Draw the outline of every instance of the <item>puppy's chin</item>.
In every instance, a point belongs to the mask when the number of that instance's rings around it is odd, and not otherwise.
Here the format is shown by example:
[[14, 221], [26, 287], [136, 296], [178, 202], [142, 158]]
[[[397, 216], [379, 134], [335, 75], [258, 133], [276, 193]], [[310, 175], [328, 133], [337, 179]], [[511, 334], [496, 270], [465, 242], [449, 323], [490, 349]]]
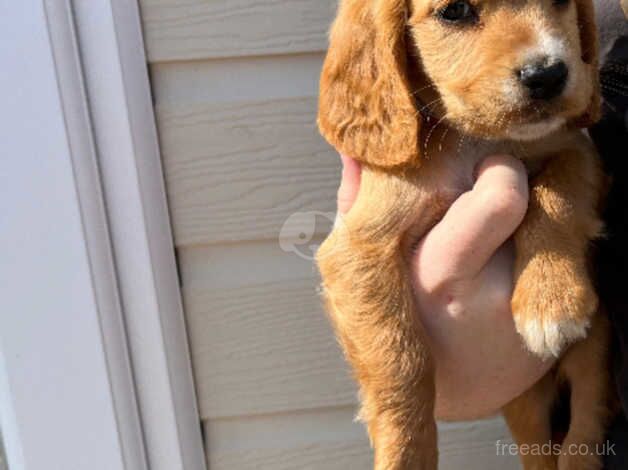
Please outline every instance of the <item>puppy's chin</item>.
[[526, 141], [537, 140], [556, 131], [566, 124], [566, 118], [555, 116], [537, 122], [531, 123], [518, 124], [510, 128], [506, 132], [506, 136], [510, 139], [515, 140]]

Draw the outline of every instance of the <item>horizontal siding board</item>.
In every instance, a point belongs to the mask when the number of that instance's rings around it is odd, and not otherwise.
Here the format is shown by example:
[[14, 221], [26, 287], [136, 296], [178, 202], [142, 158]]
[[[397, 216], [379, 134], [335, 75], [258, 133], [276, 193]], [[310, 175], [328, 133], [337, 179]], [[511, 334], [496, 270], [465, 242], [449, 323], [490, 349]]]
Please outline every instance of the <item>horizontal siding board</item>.
[[[219, 289], [234, 289], [262, 283], [277, 282], [299, 279], [313, 278], [317, 271], [312, 258], [295, 253], [294, 247], [283, 245], [275, 241], [259, 241], [230, 244], [212, 245], [185, 247], [178, 248], [178, 257], [182, 282], [186, 288], [204, 290], [212, 288]], [[308, 246], [320, 244], [324, 237], [317, 237], [310, 240]], [[311, 288], [315, 289], [318, 281], [315, 277]]]
[[[372, 468], [372, 454], [362, 425], [353, 421], [355, 409], [351, 407], [332, 409], [323, 409], [310, 412], [298, 412], [275, 415], [225, 420], [209, 420], [204, 423], [208, 439], [207, 448], [209, 466], [213, 470], [340, 470]], [[471, 423], [439, 425], [440, 470], [449, 470], [498, 468], [502, 470], [515, 470], [520, 468], [516, 457], [496, 455], [496, 441], [510, 442], [507, 430], [501, 418]]]
[[317, 96], [319, 88], [319, 78], [324, 58], [324, 53], [310, 53], [305, 54], [278, 56], [238, 57], [216, 60], [158, 63], [150, 66], [154, 94], [159, 104], [170, 103], [177, 105], [188, 103], [222, 103], [290, 98], [309, 96]]
[[223, 57], [292, 53], [324, 50], [327, 42], [326, 34], [335, 12], [337, 0], [140, 0], [145, 38], [149, 62], [155, 62]]
[[[267, 268], [267, 272], [260, 272], [257, 279], [239, 283], [237, 279], [231, 279], [221, 285], [190, 278], [187, 269], [183, 268], [183, 290], [200, 408], [203, 418], [210, 418], [281, 412], [292, 410], [355, 404], [356, 391], [322, 308], [317, 288], [318, 281], [310, 261], [288, 271], [291, 261], [283, 263], [286, 273], [282, 274], [282, 263], [277, 261], [266, 263], [265, 259], [273, 258], [280, 260], [296, 256], [282, 251], [274, 242], [258, 246], [261, 252], [248, 258], [251, 270]], [[196, 264], [201, 265], [207, 259], [207, 268], [217, 273], [228, 271], [231, 263], [228, 257], [210, 263], [205, 250], [187, 249], [182, 259], [185, 267], [185, 260], [196, 257]], [[247, 262], [247, 255], [243, 254], [232, 264], [238, 266]], [[238, 256], [237, 250], [233, 250], [233, 257]]]
[[[334, 210], [334, 196], [339, 176], [339, 159], [319, 135], [315, 123], [316, 100], [312, 96], [264, 101], [221, 104], [190, 103], [180, 106], [170, 104], [158, 105], [157, 110], [170, 206], [174, 223], [175, 242], [178, 246], [242, 240], [277, 239], [286, 220], [295, 213], [306, 211], [330, 212]], [[283, 236], [298, 236], [299, 227], [292, 232]]]
[[354, 407], [322, 409], [307, 412], [296, 412], [274, 415], [248, 417], [226, 420], [210, 420], [205, 422], [206, 434], [209, 438], [207, 445], [209, 467], [213, 470], [300, 470], [304, 469], [321, 470], [372, 469], [372, 458], [364, 428], [353, 420], [355, 413]]

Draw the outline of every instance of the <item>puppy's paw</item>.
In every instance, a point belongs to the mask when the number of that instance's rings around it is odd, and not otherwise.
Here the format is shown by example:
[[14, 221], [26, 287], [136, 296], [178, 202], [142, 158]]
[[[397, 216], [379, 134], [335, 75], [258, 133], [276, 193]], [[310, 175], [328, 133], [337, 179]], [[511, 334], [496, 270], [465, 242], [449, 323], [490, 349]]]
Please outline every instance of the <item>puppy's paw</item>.
[[579, 277], [571, 270], [560, 269], [553, 273], [546, 265], [532, 261], [520, 275], [513, 294], [512, 309], [516, 328], [530, 351], [543, 359], [559, 356], [566, 346], [586, 337], [592, 315], [597, 309], [597, 297], [589, 280], [585, 277]]
[[566, 318], [559, 322], [541, 315], [528, 315], [519, 313], [514, 315], [516, 329], [523, 339], [528, 349], [534, 354], [543, 359], [548, 359], [554, 357], [559, 357], [564, 348], [575, 341], [585, 338], [590, 325], [587, 319]]

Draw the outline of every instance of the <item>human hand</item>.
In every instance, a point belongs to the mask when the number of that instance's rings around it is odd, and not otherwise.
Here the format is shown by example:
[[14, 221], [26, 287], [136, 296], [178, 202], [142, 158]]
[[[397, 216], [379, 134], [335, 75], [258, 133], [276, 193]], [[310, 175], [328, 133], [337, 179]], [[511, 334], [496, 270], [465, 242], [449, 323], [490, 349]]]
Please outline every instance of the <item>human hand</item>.
[[[551, 368], [553, 362], [544, 362], [527, 352], [515, 328], [510, 307], [513, 285], [514, 251], [509, 239], [521, 222], [527, 209], [528, 196], [527, 175], [521, 162], [509, 156], [493, 156], [485, 159], [479, 167], [474, 187], [456, 200], [441, 221], [418, 243], [417, 248], [408, 262], [412, 269], [419, 315], [431, 342], [430, 346], [436, 362], [436, 418], [443, 420], [469, 420], [487, 416], [495, 412], [529, 388]], [[338, 193], [338, 210], [341, 215], [349, 211], [359, 191], [361, 168], [355, 160], [343, 156], [343, 177]]]

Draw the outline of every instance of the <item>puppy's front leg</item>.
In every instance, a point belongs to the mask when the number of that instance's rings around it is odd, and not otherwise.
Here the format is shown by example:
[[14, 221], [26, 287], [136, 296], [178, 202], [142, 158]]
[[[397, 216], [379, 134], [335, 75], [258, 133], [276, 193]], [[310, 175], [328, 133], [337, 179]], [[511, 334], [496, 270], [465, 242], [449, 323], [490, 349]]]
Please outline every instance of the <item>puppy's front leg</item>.
[[589, 242], [600, 233], [601, 225], [597, 213], [601, 174], [592, 151], [564, 151], [550, 159], [542, 173], [531, 181], [529, 209], [523, 222], [515, 235], [517, 257], [515, 265], [515, 288], [512, 301], [512, 309], [517, 329], [530, 351], [543, 358], [559, 355], [565, 346], [578, 339], [585, 337], [591, 318], [597, 307], [597, 298], [587, 272], [587, 254]]
[[378, 216], [371, 212], [366, 219], [359, 214], [360, 208], [353, 209], [351, 214], [354, 218], [335, 230], [321, 247], [317, 256], [329, 314], [347, 358], [359, 383], [362, 405], [360, 417], [366, 424], [375, 452], [375, 470], [435, 470], [437, 466], [437, 434], [434, 416], [434, 370], [433, 363], [425, 342], [425, 335], [418, 319], [408, 269], [402, 258], [398, 235], [391, 234], [390, 230], [377, 230], [382, 225], [377, 222], [370, 226], [351, 224], [352, 220], [371, 221]]

